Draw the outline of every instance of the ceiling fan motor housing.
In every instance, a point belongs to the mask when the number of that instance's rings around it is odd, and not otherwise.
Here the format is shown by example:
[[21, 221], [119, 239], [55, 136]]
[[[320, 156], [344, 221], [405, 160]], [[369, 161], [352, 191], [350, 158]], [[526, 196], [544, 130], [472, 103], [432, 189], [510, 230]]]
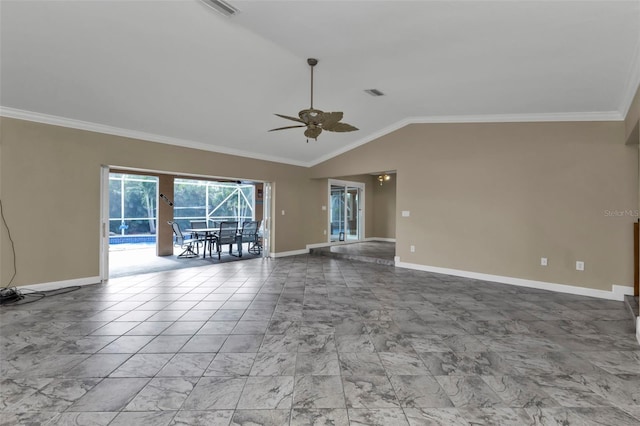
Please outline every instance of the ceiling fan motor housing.
[[323, 116], [323, 111], [315, 109], [306, 109], [299, 112], [299, 117], [307, 123], [312, 124], [310, 123], [318, 124], [321, 122], [322, 114]]

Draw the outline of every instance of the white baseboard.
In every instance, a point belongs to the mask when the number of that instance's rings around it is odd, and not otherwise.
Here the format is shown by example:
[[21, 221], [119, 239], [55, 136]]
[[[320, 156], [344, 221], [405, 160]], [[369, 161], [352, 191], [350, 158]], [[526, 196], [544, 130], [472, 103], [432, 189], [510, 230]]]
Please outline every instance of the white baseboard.
[[611, 293], [616, 297], [610, 300], [624, 301], [625, 296], [628, 295], [633, 295], [634, 293], [634, 288], [631, 286], [626, 286], [612, 285], [612, 289]]
[[300, 250], [296, 250], [276, 253], [274, 252], [271, 253], [270, 257], [276, 258], [283, 257], [292, 256], [304, 254], [308, 254], [310, 250], [306, 249], [302, 249]]
[[306, 246], [307, 250], [315, 248], [327, 247], [332, 245], [334, 243], [326, 242], [324, 242], [322, 243], [307, 244]]
[[625, 295], [633, 294], [633, 287], [625, 286], [612, 285], [612, 291], [607, 291], [587, 288], [576, 286], [511, 277], [494, 275], [454, 269], [445, 268], [402, 262], [396, 257], [395, 266], [404, 268], [456, 276], [495, 282], [524, 287], [592, 297], [610, 300], [623, 301]]
[[389, 238], [375, 237], [369, 237], [364, 239], [366, 240], [364, 241], [374, 241], [387, 242], [391, 242], [395, 243], [397, 239], [393, 238]]
[[334, 246], [343, 245], [353, 244], [365, 241], [366, 242], [374, 241], [387, 242], [396, 242], [395, 238], [386, 238], [372, 237], [368, 237], [363, 240], [359, 241], [340, 241], [328, 242], [330, 241], [319, 243], [307, 244], [305, 248], [309, 249]]
[[27, 292], [30, 290], [38, 291], [42, 291], [55, 290], [69, 287], [90, 285], [102, 283], [99, 276], [94, 277], [90, 277], [75, 279], [53, 282], [44, 283], [29, 285], [21, 286], [17, 287], [19, 290]]

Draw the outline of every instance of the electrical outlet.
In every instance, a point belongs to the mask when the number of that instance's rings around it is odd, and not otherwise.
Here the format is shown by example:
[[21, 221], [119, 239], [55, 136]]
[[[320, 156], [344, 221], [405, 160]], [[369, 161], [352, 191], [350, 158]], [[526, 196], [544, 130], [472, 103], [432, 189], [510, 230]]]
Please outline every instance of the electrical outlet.
[[327, 235], [327, 231], [326, 228], [323, 232], [324, 235]]
[[548, 259], [546, 257], [542, 257], [540, 261], [540, 265], [543, 266], [547, 266], [548, 264]]
[[285, 215], [285, 210], [282, 210], [281, 213], [281, 215]]
[[322, 211], [326, 211], [327, 210], [327, 206], [325, 205], [322, 206]]
[[576, 261], [576, 270], [580, 271], [584, 271], [584, 268], [585, 266], [583, 261]]
[[415, 247], [416, 246], [412, 245], [410, 247], [410, 252], [413, 252], [411, 253], [415, 252]]
[[402, 211], [402, 217], [410, 217], [410, 211]]

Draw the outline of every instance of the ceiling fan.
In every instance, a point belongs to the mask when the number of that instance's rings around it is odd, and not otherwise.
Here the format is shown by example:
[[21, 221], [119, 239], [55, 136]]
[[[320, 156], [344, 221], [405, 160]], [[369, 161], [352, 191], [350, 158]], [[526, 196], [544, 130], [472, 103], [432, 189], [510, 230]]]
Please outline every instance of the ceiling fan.
[[307, 138], [307, 143], [309, 138], [316, 140], [323, 130], [335, 132], [349, 132], [359, 130], [350, 124], [340, 122], [343, 117], [343, 112], [324, 112], [313, 107], [313, 70], [318, 60], [310, 57], [307, 62], [311, 68], [311, 97], [310, 108], [302, 110], [298, 113], [298, 118], [280, 114], [274, 114], [277, 116], [300, 123], [301, 124], [282, 127], [269, 130], [270, 132], [275, 131], [294, 128], [301, 128], [306, 127], [304, 134]]

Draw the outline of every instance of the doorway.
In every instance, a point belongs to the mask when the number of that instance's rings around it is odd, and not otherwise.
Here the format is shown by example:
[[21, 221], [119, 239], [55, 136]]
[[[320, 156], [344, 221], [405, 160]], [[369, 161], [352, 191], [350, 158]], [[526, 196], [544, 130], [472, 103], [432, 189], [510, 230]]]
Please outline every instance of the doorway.
[[[178, 259], [166, 250], [166, 235], [160, 228], [168, 218], [179, 223], [184, 230], [190, 228], [191, 221], [205, 221], [211, 227], [216, 227], [220, 221], [237, 221], [241, 228], [243, 221], [258, 220], [262, 222], [258, 233], [265, 249], [259, 253], [248, 253], [240, 259], [233, 256], [224, 256], [215, 263], [269, 256], [270, 240], [269, 216], [271, 187], [269, 183], [252, 181], [233, 180], [211, 177], [177, 176], [155, 171], [123, 169], [103, 166], [101, 177], [101, 244], [100, 273], [102, 280], [141, 273], [165, 271], [187, 267], [211, 265], [213, 259]], [[163, 216], [159, 213], [160, 207], [167, 207], [162, 202], [168, 204], [171, 211]], [[161, 187], [158, 177], [165, 176], [165, 188], [160, 195]], [[166, 187], [166, 177], [170, 179], [170, 189]]]
[[329, 180], [329, 230], [329, 242], [349, 242], [364, 240], [364, 202], [365, 184], [356, 182]]

